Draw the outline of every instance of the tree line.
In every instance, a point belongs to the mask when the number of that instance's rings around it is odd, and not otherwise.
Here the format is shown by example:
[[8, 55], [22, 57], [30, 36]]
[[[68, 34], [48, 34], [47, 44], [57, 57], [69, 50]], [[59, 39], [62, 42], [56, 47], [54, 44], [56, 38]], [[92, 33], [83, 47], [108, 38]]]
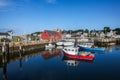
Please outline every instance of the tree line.
[[85, 33], [98, 32], [100, 31], [106, 33], [111, 31], [111, 30], [116, 32], [117, 35], [120, 35], [120, 28], [110, 29], [110, 27], [104, 27], [103, 30], [94, 30], [96, 29], [92, 30], [84, 29], [72, 30], [63, 30], [62, 33], [70, 34], [75, 33], [82, 32], [80, 33]]

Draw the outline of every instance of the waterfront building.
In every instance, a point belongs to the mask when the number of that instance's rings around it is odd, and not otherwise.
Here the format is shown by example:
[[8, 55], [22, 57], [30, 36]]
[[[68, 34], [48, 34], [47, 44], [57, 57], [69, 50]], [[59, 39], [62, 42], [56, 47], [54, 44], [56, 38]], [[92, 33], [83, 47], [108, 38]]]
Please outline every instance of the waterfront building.
[[10, 41], [10, 35], [9, 34], [4, 32], [0, 32], [0, 41], [2, 41], [7, 40], [5, 41]]
[[48, 30], [44, 30], [44, 32], [42, 32], [41, 37], [42, 40], [46, 40], [51, 41], [49, 40], [54, 41], [61, 40], [62, 38], [62, 34], [61, 30], [53, 31]]

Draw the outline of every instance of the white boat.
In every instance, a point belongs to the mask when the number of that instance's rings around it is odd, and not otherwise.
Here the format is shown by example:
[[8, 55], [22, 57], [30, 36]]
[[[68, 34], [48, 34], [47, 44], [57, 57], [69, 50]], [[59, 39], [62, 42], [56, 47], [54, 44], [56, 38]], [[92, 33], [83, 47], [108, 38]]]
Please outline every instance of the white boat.
[[65, 54], [74, 55], [78, 55], [78, 53], [79, 47], [64, 47], [63, 52], [67, 53]]
[[74, 46], [74, 43], [72, 42], [63, 42], [63, 46]]
[[80, 39], [79, 42], [88, 42], [89, 40], [84, 38], [82, 39]]
[[94, 47], [94, 43], [84, 43], [77, 46], [79, 46], [90, 47], [88, 48]]
[[80, 60], [78, 59], [89, 60], [93, 60], [94, 58], [94, 54], [93, 54], [90, 52], [86, 52], [82, 53], [84, 52], [79, 52], [79, 47], [66, 47], [63, 49], [63, 53], [64, 52], [66, 57], [68, 57], [72, 59], [76, 59]]
[[54, 45], [50, 43], [47, 45], [45, 45], [45, 49], [50, 49], [55, 48], [55, 45]]
[[56, 49], [63, 49], [63, 46], [56, 46]]
[[74, 46], [74, 42], [61, 41], [62, 42], [57, 42], [56, 45], [59, 46]]
[[63, 42], [57, 42], [56, 45], [59, 46], [63, 46]]

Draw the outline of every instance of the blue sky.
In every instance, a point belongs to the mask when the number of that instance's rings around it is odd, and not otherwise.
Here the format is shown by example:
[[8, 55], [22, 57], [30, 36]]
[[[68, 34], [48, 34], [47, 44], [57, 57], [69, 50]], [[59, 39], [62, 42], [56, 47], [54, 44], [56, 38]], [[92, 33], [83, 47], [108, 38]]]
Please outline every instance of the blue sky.
[[98, 30], [102, 29], [106, 26], [108, 26], [112, 29], [120, 27], [120, 0], [0, 0], [0, 29], [1, 31], [9, 29], [13, 29], [15, 34], [17, 35], [21, 35], [38, 31], [42, 31], [46, 29], [49, 30], [57, 29], [57, 28], [69, 30], [69, 29], [73, 30], [80, 29], [94, 29]]

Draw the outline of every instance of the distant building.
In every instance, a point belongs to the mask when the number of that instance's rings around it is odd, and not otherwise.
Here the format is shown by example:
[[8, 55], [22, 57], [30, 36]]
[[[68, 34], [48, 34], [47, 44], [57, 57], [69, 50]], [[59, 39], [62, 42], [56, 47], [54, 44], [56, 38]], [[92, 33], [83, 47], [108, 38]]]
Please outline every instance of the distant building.
[[99, 36], [101, 37], [99, 38], [104, 38], [105, 36], [104, 32], [101, 32]]
[[71, 34], [64, 34], [66, 33], [62, 34], [63, 39], [66, 38], [71, 38]]
[[2, 43], [5, 39], [5, 41], [10, 41], [9, 37], [11, 36], [7, 33], [0, 32], [0, 40]]
[[41, 37], [42, 40], [49, 40], [54, 41], [63, 39], [62, 38], [62, 34], [61, 30], [53, 31], [48, 30], [44, 30], [44, 32], [42, 32]]
[[86, 38], [88, 35], [88, 33], [83, 33], [83, 34]]
[[112, 38], [113, 37], [116, 35], [114, 31], [111, 30], [110, 32], [107, 32], [106, 37]]
[[4, 33], [0, 32], [0, 39], [4, 38], [8, 38], [10, 35], [8, 33]]
[[14, 36], [13, 39], [14, 42], [21, 42], [22, 40], [23, 39], [19, 36]]

